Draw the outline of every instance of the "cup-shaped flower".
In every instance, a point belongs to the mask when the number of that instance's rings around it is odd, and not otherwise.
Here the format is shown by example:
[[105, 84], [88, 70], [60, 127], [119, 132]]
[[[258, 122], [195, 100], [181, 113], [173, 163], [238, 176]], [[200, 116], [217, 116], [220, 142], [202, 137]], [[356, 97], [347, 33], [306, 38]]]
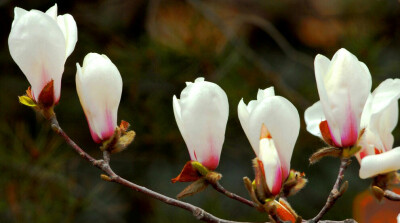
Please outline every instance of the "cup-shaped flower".
[[[291, 102], [280, 96], [275, 96], [274, 89], [275, 88], [271, 87], [264, 90], [259, 90], [257, 96], [257, 100], [251, 100], [247, 106], [242, 99], [239, 103], [238, 108], [239, 119], [243, 129], [251, 145], [259, 160], [263, 162], [265, 178], [271, 193], [277, 194], [289, 174], [290, 168], [290, 162], [296, 140], [298, 136], [300, 127], [300, 120], [298, 111]], [[262, 130], [261, 137], [260, 141], [260, 129]]]
[[62, 74], [64, 70], [64, 65], [67, 58], [72, 52], [77, 41], [77, 26], [72, 16], [68, 14], [57, 16], [57, 5], [55, 5], [44, 13], [40, 11], [36, 10], [27, 11], [17, 7], [14, 10], [14, 19], [8, 41], [10, 53], [12, 57], [25, 75], [31, 85], [31, 95], [36, 102], [40, 103], [40, 95], [45, 86], [53, 80], [52, 104], [58, 103], [60, 96]]
[[369, 97], [364, 109], [361, 120], [361, 127], [365, 128], [365, 132], [361, 138], [359, 144], [357, 144], [363, 148], [355, 155], [360, 163], [360, 177], [364, 179], [373, 176], [386, 173], [400, 169], [400, 147], [396, 148], [392, 150], [394, 139], [392, 132], [396, 126], [398, 121], [398, 100], [400, 96], [400, 79], [387, 79], [379, 85]]
[[88, 122], [92, 138], [97, 144], [105, 140], [106, 140], [112, 136], [117, 125], [117, 114], [122, 92], [122, 78], [117, 68], [107, 56], [94, 53], [90, 53], [85, 56], [82, 67], [77, 63], [76, 85], [79, 98]]
[[361, 62], [352, 54], [345, 49], [341, 49], [336, 52], [331, 61], [323, 55], [317, 55], [314, 62], [315, 70], [315, 74], [320, 100], [306, 110], [305, 115], [305, 119], [308, 131], [313, 134], [322, 137], [328, 143], [336, 147], [352, 147], [357, 141], [360, 130], [360, 121], [362, 112], [371, 89], [372, 82], [370, 73], [365, 64]]
[[173, 108], [176, 121], [179, 129], [188, 148], [191, 160], [199, 162], [212, 171], [218, 166], [223, 143], [225, 136], [225, 131], [229, 113], [229, 107], [226, 93], [216, 84], [206, 81], [202, 78], [197, 78], [194, 83], [188, 81], [186, 86], [182, 91], [179, 100], [175, 95], [173, 98]]

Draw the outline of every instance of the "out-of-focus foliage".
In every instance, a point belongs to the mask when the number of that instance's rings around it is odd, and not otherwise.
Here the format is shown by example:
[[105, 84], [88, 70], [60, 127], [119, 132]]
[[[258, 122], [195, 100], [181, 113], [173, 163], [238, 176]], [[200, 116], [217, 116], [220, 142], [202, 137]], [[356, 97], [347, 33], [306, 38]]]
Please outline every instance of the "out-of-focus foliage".
[[[78, 42], [74, 51], [67, 61], [63, 78], [60, 104], [55, 108], [60, 124], [73, 139], [95, 157], [100, 157], [98, 146], [93, 143], [75, 89], [75, 62], [82, 63], [84, 56], [90, 52], [105, 54], [118, 66], [124, 82], [119, 118], [130, 122], [138, 135], [133, 144], [124, 152], [113, 156], [111, 163], [116, 172], [128, 179], [173, 197], [187, 185], [183, 184], [171, 185], [170, 179], [176, 176], [189, 157], [172, 112], [172, 96], [181, 92], [186, 82], [201, 76], [220, 85], [228, 95], [230, 110], [225, 142], [218, 171], [224, 174], [221, 183], [228, 189], [248, 198], [242, 182], [243, 175], [253, 178], [251, 163], [254, 154], [239, 124], [236, 108], [242, 96], [246, 103], [255, 97], [258, 89], [274, 85], [277, 94], [289, 98], [298, 109], [302, 118], [305, 108], [318, 99], [313, 69], [313, 58], [318, 53], [331, 57], [338, 48], [346, 48], [369, 66], [375, 86], [388, 77], [399, 77], [400, 45], [400, 5], [399, 1], [325, 0], [284, 1], [237, 0], [199, 1], [92, 0], [88, 1], [58, 1], [59, 12], [73, 14], [78, 26]], [[27, 9], [46, 10], [55, 3], [47, 0], [24, 1], [2, 0], [0, 4], [1, 34], [0, 121], [0, 222], [196, 222], [190, 213], [154, 200], [136, 192], [101, 180], [99, 171], [86, 163], [53, 133], [46, 122], [37, 117], [32, 110], [18, 103], [17, 96], [23, 94], [29, 84], [9, 54], [7, 42], [15, 5]], [[314, 217], [323, 205], [336, 177], [339, 161], [328, 158], [312, 166], [308, 165], [308, 157], [322, 145], [321, 141], [307, 133], [302, 119], [302, 127], [292, 160], [292, 168], [305, 172], [310, 182], [303, 191], [289, 200], [296, 211], [306, 219]], [[209, 188], [200, 194], [184, 199], [220, 217], [233, 220], [260, 221], [267, 220], [264, 214], [225, 197]], [[357, 194], [368, 188], [370, 181], [358, 179], [358, 164], [354, 161], [345, 175], [351, 186], [325, 218], [336, 220], [352, 217], [352, 202]], [[395, 146], [400, 145], [400, 128], [395, 130]]]

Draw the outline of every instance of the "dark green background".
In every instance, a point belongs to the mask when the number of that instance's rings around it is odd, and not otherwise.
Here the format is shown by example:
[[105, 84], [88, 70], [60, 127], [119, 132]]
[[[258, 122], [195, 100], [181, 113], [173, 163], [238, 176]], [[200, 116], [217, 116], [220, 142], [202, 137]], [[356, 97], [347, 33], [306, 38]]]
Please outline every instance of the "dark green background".
[[[78, 42], [73, 53], [67, 60], [63, 77], [61, 99], [56, 111], [60, 124], [69, 135], [91, 155], [100, 158], [98, 147], [92, 140], [75, 89], [75, 62], [82, 63], [84, 56], [90, 52], [105, 54], [118, 66], [124, 85], [118, 118], [130, 122], [138, 135], [133, 144], [125, 151], [112, 157], [111, 165], [118, 174], [132, 181], [172, 197], [185, 187], [183, 183], [171, 184], [170, 179], [176, 176], [189, 158], [186, 147], [177, 127], [172, 110], [172, 95], [179, 95], [186, 82], [201, 76], [220, 85], [228, 95], [230, 111], [225, 141], [218, 171], [224, 174], [221, 182], [226, 188], [247, 198], [248, 196], [242, 182], [243, 175], [253, 178], [251, 163], [254, 154], [237, 118], [237, 105], [242, 96], [246, 102], [256, 97], [257, 90], [274, 85], [277, 94], [288, 98], [298, 108], [301, 119], [301, 130], [292, 160], [292, 168], [305, 172], [310, 182], [302, 192], [288, 199], [296, 211], [306, 219], [314, 217], [323, 205], [336, 177], [339, 160], [327, 158], [313, 166], [308, 165], [308, 157], [324, 143], [306, 132], [303, 116], [305, 109], [318, 99], [313, 68], [313, 58], [319, 53], [330, 57], [343, 46], [369, 66], [373, 79], [373, 89], [386, 78], [399, 77], [400, 3], [394, 0], [376, 1], [327, 1], [314, 0], [292, 1], [231, 0], [205, 1], [205, 8], [183, 1], [110, 0], [92, 1], [64, 1], [58, 3], [60, 14], [69, 13], [74, 16], [78, 26]], [[102, 181], [99, 176], [100, 171], [87, 163], [50, 130], [49, 125], [30, 109], [18, 103], [17, 95], [22, 95], [29, 85], [23, 74], [10, 56], [7, 41], [13, 17], [13, 8], [17, 6], [27, 9], [47, 10], [55, 2], [42, 0], [28, 1], [14, 1], [0, 0], [1, 37], [0, 115], [0, 222], [196, 222], [190, 213], [162, 203], [118, 185]], [[222, 218], [245, 221], [266, 221], [266, 215], [225, 197], [208, 187], [203, 193], [184, 199]], [[358, 164], [355, 160], [345, 175], [351, 187], [326, 216], [333, 221], [352, 217], [352, 201], [359, 192], [367, 189], [370, 181], [358, 179]], [[253, 23], [238, 24], [241, 17], [247, 19], [255, 16], [273, 25], [282, 35], [279, 40], [289, 43], [289, 48], [283, 51], [269, 33]], [[399, 131], [395, 130], [395, 138], [399, 138]], [[232, 38], [228, 33], [237, 33]]]

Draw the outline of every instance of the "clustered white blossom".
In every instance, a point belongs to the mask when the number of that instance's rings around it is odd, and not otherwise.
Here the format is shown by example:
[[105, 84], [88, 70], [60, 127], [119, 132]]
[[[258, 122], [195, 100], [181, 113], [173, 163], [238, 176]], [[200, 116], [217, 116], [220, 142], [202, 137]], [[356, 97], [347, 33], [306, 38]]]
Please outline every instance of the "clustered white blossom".
[[[371, 93], [372, 77], [366, 65], [345, 49], [339, 49], [330, 61], [326, 56], [317, 55], [314, 63], [316, 81], [320, 100], [306, 110], [304, 116], [308, 132], [322, 138], [333, 147], [342, 148], [361, 147], [360, 151], [354, 154], [360, 163], [360, 175], [362, 179], [400, 170], [400, 147], [393, 148], [394, 140], [392, 133], [398, 121], [398, 100], [400, 96], [400, 79], [389, 79], [384, 81]], [[54, 82], [53, 105], [59, 103], [61, 88], [61, 80], [66, 60], [73, 51], [77, 40], [77, 26], [72, 16], [68, 14], [57, 16], [57, 4], [44, 13], [36, 10], [27, 11], [17, 7], [14, 12], [15, 15], [8, 41], [11, 56], [27, 78], [31, 86], [31, 95], [34, 102], [41, 103], [40, 95], [49, 82]], [[300, 116], [294, 105], [284, 97], [275, 95], [274, 87], [258, 91], [257, 98], [246, 105], [242, 98], [237, 107], [238, 116], [242, 127], [258, 160], [262, 165], [264, 177], [269, 190], [274, 195], [279, 194], [283, 185], [290, 173], [290, 162], [300, 128]], [[212, 171], [218, 166], [224, 141], [229, 110], [228, 97], [222, 88], [199, 77], [193, 83], [188, 81], [179, 98], [173, 95], [173, 110], [178, 127], [187, 146], [191, 160], [199, 162]], [[117, 114], [122, 92], [122, 80], [119, 71], [107, 56], [94, 53], [90, 53], [84, 58], [82, 68], [77, 62], [76, 83], [77, 92], [87, 119], [92, 137], [97, 144], [111, 138], [117, 126]]]

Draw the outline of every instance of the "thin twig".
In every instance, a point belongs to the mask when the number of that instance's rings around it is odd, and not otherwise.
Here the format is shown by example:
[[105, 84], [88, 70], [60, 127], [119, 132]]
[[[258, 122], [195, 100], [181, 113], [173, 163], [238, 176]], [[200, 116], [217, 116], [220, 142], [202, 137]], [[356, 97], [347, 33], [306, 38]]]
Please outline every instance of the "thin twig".
[[211, 183], [212, 187], [219, 192], [225, 195], [230, 198], [238, 201], [247, 205], [251, 207], [255, 207], [256, 205], [255, 203], [242, 197], [227, 190], [218, 182], [214, 183]]
[[340, 187], [344, 176], [344, 172], [347, 167], [350, 163], [350, 159], [348, 158], [342, 158], [338, 176], [332, 190], [331, 191], [326, 202], [326, 203], [317, 216], [316, 216], [311, 220], [314, 222], [318, 222], [328, 210], [332, 208], [338, 198], [342, 196], [343, 192], [341, 192]]
[[390, 190], [384, 190], [384, 194], [383, 195], [386, 199], [394, 201], [400, 201], [400, 195]]
[[174, 206], [184, 209], [191, 212], [196, 219], [206, 222], [215, 223], [237, 223], [239, 222], [221, 219], [213, 215], [198, 207], [188, 203], [177, 200], [156, 192], [151, 190], [147, 188], [133, 183], [121, 177], [114, 172], [109, 165], [110, 155], [106, 150], [103, 154], [103, 160], [97, 160], [88, 154], [81, 148], [63, 131], [58, 122], [55, 115], [50, 119], [53, 130], [59, 135], [82, 157], [93, 165], [100, 169], [104, 172], [110, 177], [110, 181], [120, 184], [129, 188], [136, 191], [140, 192], [165, 203]]

